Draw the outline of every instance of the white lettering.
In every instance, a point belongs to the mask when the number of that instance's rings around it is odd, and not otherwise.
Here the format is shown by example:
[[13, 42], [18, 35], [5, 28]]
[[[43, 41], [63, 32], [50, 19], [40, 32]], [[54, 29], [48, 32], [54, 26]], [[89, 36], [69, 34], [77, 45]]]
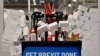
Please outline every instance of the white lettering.
[[46, 54], [47, 53], [43, 52], [43, 56], [46, 56]]
[[42, 56], [42, 53], [40, 51], [38, 56]]
[[[77, 53], [75, 52], [70, 53], [72, 52], [61, 52], [63, 53], [55, 52], [38, 52], [40, 53], [34, 52], [29, 52], [31, 53], [27, 52], [26, 55], [26, 56], [77, 56]], [[37, 55], [37, 54], [38, 54], [39, 55]]]
[[26, 56], [29, 56], [31, 54], [28, 52], [27, 51]]
[[59, 56], [61, 54], [58, 52], [52, 53], [50, 52], [39, 52], [39, 56]]
[[73, 52], [75, 53], [64, 53], [64, 52], [60, 55], [63, 56], [77, 56], [77, 53]]
[[74, 53], [74, 56], [77, 56], [77, 53]]
[[61, 56], [66, 56], [65, 53], [62, 53]]
[[29, 52], [31, 53], [27, 52], [26, 55], [27, 56], [37, 56], [37, 53], [35, 52]]
[[60, 55], [60, 53], [56, 53], [57, 55], [58, 56]]

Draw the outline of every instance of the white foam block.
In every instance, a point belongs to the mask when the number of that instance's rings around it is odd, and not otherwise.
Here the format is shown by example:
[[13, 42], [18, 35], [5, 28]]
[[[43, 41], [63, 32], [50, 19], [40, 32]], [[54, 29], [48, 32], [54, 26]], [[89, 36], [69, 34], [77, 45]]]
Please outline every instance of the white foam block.
[[23, 28], [23, 35], [28, 35], [29, 33], [29, 28], [27, 26]]
[[36, 24], [39, 26], [45, 25], [47, 23], [42, 22], [44, 21], [40, 21]]
[[80, 5], [79, 4], [78, 10], [81, 11], [87, 12], [88, 10], [88, 8], [84, 6]]
[[95, 8], [90, 8], [90, 11], [88, 12], [93, 13], [100, 11], [99, 10]]
[[73, 21], [73, 15], [69, 15], [68, 18], [68, 22], [72, 23]]
[[80, 34], [80, 32], [81, 34], [80, 29], [75, 29], [72, 31], [76, 36], [76, 34]]
[[81, 21], [77, 21], [76, 24], [76, 26], [79, 27], [83, 26], [83, 21], [79, 20]]
[[89, 21], [90, 19], [91, 21], [91, 17], [89, 20], [89, 17], [85, 16], [81, 16], [80, 19], [80, 21], [83, 21], [80, 23], [85, 23]]
[[7, 12], [7, 19], [5, 19], [5, 24], [4, 37], [3, 39], [5, 39], [16, 42], [17, 40], [18, 42], [19, 37], [21, 34], [22, 30], [20, 24], [20, 22], [19, 17], [20, 19], [19, 15], [20, 17], [20, 12], [17, 10], [7, 10], [10, 12]]
[[84, 14], [80, 11], [76, 11], [78, 12], [74, 12], [73, 17], [75, 19], [77, 19], [83, 15]]
[[49, 26], [49, 31], [52, 32], [53, 32], [57, 29], [58, 25], [57, 22], [56, 22], [49, 24], [48, 28]]
[[91, 31], [91, 25], [87, 24], [86, 24], [82, 27], [84, 27], [84, 29], [89, 31], [90, 29]]
[[40, 34], [46, 31], [48, 31], [48, 24], [44, 24], [46, 25], [43, 25], [39, 27], [38, 26], [37, 32], [38, 30], [38, 34]]
[[91, 27], [92, 30], [96, 30], [99, 31], [100, 30], [99, 26], [99, 22], [98, 24], [93, 24]]
[[67, 27], [65, 28], [69, 27], [69, 22], [67, 21], [60, 21], [59, 23], [61, 28], [62, 27]]
[[25, 14], [23, 10], [19, 10], [20, 16], [19, 20], [20, 18], [20, 26], [22, 27], [26, 26], [26, 22], [24, 21], [26, 21]]
[[73, 17], [74, 19], [78, 19], [78, 12], [74, 12]]
[[35, 33], [31, 33], [30, 36], [31, 37], [31, 41], [36, 41], [36, 34]]
[[72, 20], [73, 16], [73, 15], [70, 14], [68, 17], [69, 20], [71, 18]]
[[97, 14], [91, 14], [91, 21], [99, 21], [99, 14], [95, 13]]
[[40, 36], [43, 38], [45, 38], [45, 33], [42, 33]]
[[90, 17], [90, 13], [86, 12], [88, 13], [84, 13], [84, 16], [89, 17]]

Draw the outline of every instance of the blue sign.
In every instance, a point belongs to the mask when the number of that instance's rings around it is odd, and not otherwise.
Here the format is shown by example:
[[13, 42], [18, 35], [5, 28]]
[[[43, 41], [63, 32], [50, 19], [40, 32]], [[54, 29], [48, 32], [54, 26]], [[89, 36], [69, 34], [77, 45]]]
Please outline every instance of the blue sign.
[[81, 56], [81, 55], [78, 49], [74, 47], [28, 47], [24, 49], [23, 54], [22, 56]]

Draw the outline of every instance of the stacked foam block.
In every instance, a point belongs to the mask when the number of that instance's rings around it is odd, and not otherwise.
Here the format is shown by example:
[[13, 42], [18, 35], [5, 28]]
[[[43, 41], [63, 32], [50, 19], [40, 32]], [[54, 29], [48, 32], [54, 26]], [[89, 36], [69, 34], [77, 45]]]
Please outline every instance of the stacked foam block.
[[[90, 9], [84, 6], [82, 6], [80, 5], [77, 12], [74, 12], [73, 17], [74, 23], [72, 24], [76, 25], [76, 28], [73, 29], [79, 29], [80, 35], [82, 36], [80, 36], [82, 39], [82, 56], [99, 56], [99, 24], [100, 22], [99, 17], [99, 10], [95, 8], [90, 8]], [[95, 50], [97, 51], [94, 51]]]

